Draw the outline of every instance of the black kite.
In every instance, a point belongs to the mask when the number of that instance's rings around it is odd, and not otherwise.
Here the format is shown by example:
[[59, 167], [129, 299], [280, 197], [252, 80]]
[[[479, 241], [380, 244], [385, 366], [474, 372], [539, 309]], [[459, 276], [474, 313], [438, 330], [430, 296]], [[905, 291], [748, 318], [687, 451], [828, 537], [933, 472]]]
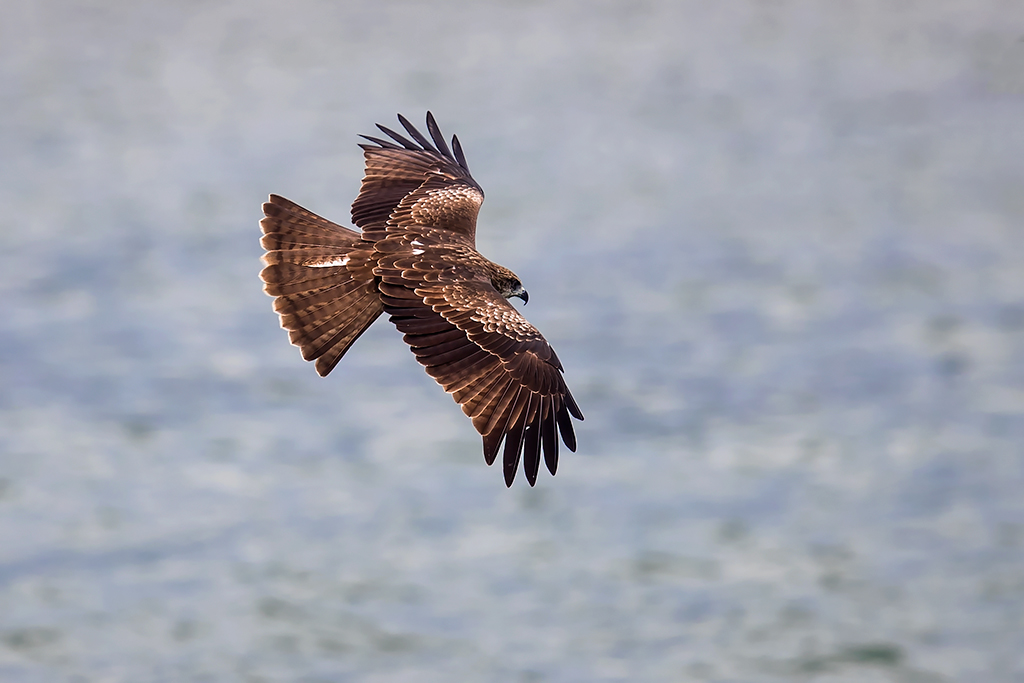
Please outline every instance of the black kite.
[[481, 256], [475, 248], [476, 219], [485, 194], [471, 175], [457, 136], [448, 147], [429, 111], [426, 120], [430, 141], [399, 114], [399, 121], [413, 140], [377, 124], [391, 140], [362, 136], [372, 144], [362, 144], [366, 166], [360, 192], [352, 206], [352, 220], [361, 233], [339, 226], [278, 195], [271, 195], [263, 210], [261, 245], [267, 250], [261, 278], [292, 341], [325, 377], [359, 336], [385, 311], [428, 374], [451, 393], [483, 438], [484, 460], [491, 465], [503, 441], [504, 482], [511, 487], [522, 454], [528, 482], [535, 485], [542, 449], [547, 468], [554, 475], [558, 458], [557, 431], [570, 451], [575, 451], [576, 441], [570, 417], [584, 419], [562, 377], [562, 364], [541, 334], [506, 299], [529, 297], [515, 273]]

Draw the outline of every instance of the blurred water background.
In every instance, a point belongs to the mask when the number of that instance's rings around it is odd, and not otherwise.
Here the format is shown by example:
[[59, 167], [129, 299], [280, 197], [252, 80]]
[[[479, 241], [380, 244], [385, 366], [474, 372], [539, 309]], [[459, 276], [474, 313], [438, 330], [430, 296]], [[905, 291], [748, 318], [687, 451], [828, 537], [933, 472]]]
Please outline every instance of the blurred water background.
[[[1024, 681], [1024, 4], [1017, 1], [875, 2], [230, 2], [135, 3], [9, 0], [0, 23], [0, 557], [0, 680], [13, 682], [672, 681]], [[486, 467], [470, 423], [418, 365], [384, 318], [325, 380], [290, 347], [258, 279], [260, 203], [274, 191], [344, 224], [363, 170], [357, 136], [402, 112], [419, 124], [427, 108], [463, 142], [475, 177], [487, 191], [479, 235], [481, 252], [518, 272], [532, 295], [526, 313], [556, 347], [584, 413], [578, 454], [565, 454], [557, 477], [505, 490], [499, 469]]]

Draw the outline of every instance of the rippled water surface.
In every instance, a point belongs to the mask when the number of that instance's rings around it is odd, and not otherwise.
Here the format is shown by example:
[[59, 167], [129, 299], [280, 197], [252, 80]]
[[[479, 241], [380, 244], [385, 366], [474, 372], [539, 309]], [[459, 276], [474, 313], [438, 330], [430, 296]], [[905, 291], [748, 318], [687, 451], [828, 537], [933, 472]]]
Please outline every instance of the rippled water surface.
[[[1024, 681], [1024, 6], [1014, 2], [826, 3], [589, 2], [521, 3], [121, 3], [13, 1], [0, 21], [0, 299], [0, 680], [18, 683], [194, 681], [554, 681]], [[499, 469], [486, 467], [470, 423], [419, 366], [383, 318], [325, 380], [289, 346], [258, 280], [260, 202], [274, 191], [344, 223], [363, 170], [356, 137], [401, 111], [419, 123], [429, 107], [447, 133], [457, 132], [488, 198], [480, 218], [480, 250], [518, 272], [532, 294], [526, 313], [556, 347], [587, 420], [579, 426], [580, 452], [563, 457], [557, 477], [505, 490]]]

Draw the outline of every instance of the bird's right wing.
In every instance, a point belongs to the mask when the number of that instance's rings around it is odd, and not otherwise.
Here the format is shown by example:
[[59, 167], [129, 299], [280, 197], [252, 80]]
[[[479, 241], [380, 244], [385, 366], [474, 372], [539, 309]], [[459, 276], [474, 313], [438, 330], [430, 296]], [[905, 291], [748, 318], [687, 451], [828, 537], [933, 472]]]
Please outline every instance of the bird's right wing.
[[576, 441], [570, 417], [584, 419], [563, 378], [561, 362], [542, 334], [487, 282], [481, 281], [463, 267], [438, 258], [434, 250], [418, 250], [420, 254], [381, 255], [375, 272], [381, 279], [379, 286], [384, 308], [426, 371], [454, 397], [482, 436], [486, 461], [491, 465], [504, 441], [503, 467], [506, 484], [511, 486], [522, 454], [526, 475], [531, 486], [535, 483], [542, 448], [547, 468], [554, 474], [557, 464], [559, 431], [566, 446], [574, 452]]

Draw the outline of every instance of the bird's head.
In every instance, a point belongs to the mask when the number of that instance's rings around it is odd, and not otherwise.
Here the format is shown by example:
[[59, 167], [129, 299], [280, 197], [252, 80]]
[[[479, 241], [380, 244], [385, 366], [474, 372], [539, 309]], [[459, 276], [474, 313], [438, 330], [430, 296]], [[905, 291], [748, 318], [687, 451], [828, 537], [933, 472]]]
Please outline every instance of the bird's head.
[[529, 295], [518, 277], [510, 270], [494, 263], [495, 268], [491, 278], [492, 285], [506, 299], [514, 297], [520, 298], [525, 304], [528, 303]]

